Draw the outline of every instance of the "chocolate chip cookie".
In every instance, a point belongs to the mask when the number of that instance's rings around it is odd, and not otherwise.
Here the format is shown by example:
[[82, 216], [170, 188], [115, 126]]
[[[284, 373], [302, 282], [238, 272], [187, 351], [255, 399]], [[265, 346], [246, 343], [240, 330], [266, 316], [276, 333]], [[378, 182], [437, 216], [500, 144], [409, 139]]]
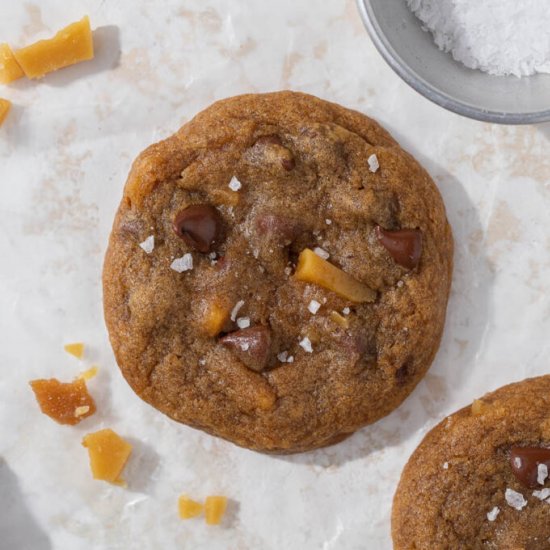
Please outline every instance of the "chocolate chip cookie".
[[547, 475], [550, 461], [550, 376], [541, 376], [503, 387], [446, 418], [427, 435], [411, 457], [404, 470], [394, 499], [392, 519], [392, 531], [395, 550], [454, 549], [542, 550], [550, 548], [550, 480]]
[[427, 370], [437, 350], [443, 327], [452, 271], [452, 238], [441, 197], [428, 174], [378, 123], [361, 114], [301, 93], [282, 92], [234, 97], [214, 104], [181, 128], [175, 135], [146, 149], [134, 162], [114, 224], [104, 266], [104, 308], [111, 341], [121, 372], [138, 395], [171, 418], [254, 450], [283, 453], [299, 452], [331, 444], [391, 412], [409, 394]]

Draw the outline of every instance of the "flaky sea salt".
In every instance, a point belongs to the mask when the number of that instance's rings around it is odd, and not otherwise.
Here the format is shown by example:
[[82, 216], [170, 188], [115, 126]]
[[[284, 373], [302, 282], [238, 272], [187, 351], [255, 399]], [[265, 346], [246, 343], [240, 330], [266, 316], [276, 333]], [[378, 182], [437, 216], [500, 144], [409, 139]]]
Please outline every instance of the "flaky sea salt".
[[242, 317], [237, 319], [237, 326], [241, 329], [248, 328], [250, 325], [250, 318], [246, 317]]
[[511, 489], [507, 488], [505, 492], [505, 499], [508, 504], [512, 507], [517, 510], [521, 510], [527, 505], [527, 501], [522, 494]]
[[179, 273], [193, 269], [193, 258], [190, 253], [186, 253], [180, 258], [174, 259], [170, 266], [170, 268]]
[[470, 68], [477, 69], [496, 75], [512, 74], [519, 77], [533, 74], [550, 72], [550, 9], [548, 0], [407, 0], [408, 5], [422, 22], [424, 29], [432, 32], [436, 45], [445, 52], [450, 52], [455, 59]]
[[537, 481], [540, 485], [544, 485], [545, 481], [548, 477], [548, 467], [544, 464], [538, 464], [537, 469]]
[[344, 307], [342, 311], [343, 314], [345, 315], [349, 315], [350, 311], [350, 308], [348, 307]]
[[328, 218], [326, 219], [325, 220], [326, 225], [330, 225], [332, 224], [332, 220]]
[[487, 519], [492, 522], [496, 520], [497, 517], [500, 512], [500, 510], [496, 505], [491, 511], [487, 513]]
[[153, 251], [155, 243], [154, 240], [154, 236], [150, 235], [142, 242], [138, 245], [148, 254], [149, 254]]
[[444, 468], [442, 469], [448, 470], [449, 466], [449, 463], [448, 462], [444, 462], [442, 467]]
[[316, 314], [321, 306], [321, 305], [318, 301], [314, 300], [311, 300], [308, 306], [308, 310], [314, 315]]
[[533, 496], [541, 500], [545, 500], [549, 498], [550, 496], [550, 489], [548, 488], [543, 488], [545, 489], [537, 490], [533, 491]]
[[520, 457], [515, 457], [514, 460], [514, 465], [517, 469], [521, 468], [522, 464], [522, 461]]
[[313, 251], [314, 253], [323, 259], [327, 260], [330, 256], [330, 254], [325, 250], [319, 247], [315, 247]]
[[308, 337], [304, 337], [299, 343], [300, 346], [308, 353], [312, 353], [313, 351], [312, 345], [310, 340]]
[[238, 313], [241, 308], [244, 304], [244, 300], [239, 300], [232, 309], [230, 317], [231, 321], [235, 322]]
[[228, 187], [233, 191], [236, 192], [240, 190], [242, 186], [241, 182], [234, 176], [231, 179], [229, 185], [228, 183]]
[[248, 351], [250, 347], [250, 344], [246, 342], [244, 342], [240, 344], [240, 347], [242, 351]]
[[373, 154], [368, 157], [367, 161], [369, 166], [369, 171], [373, 173], [376, 173], [380, 167], [378, 159], [376, 155], [377, 154]]
[[278, 360], [283, 363], [285, 363], [287, 360], [288, 356], [288, 352], [286, 351], [281, 351], [277, 356]]

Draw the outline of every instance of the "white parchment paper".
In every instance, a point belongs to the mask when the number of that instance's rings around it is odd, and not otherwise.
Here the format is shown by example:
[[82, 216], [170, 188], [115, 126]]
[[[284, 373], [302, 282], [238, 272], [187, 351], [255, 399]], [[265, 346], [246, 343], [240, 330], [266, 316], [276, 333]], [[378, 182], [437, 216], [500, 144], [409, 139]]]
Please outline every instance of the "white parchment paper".
[[[353, 1], [263, 0], [105, 0], [16, 2], [0, 0], [1, 38], [17, 47], [47, 36], [87, 13], [91, 18], [97, 51], [96, 60], [49, 75], [41, 83], [21, 81], [0, 90], [15, 105], [0, 134], [0, 549], [104, 549], [390, 549], [390, 521], [391, 501], [404, 463], [425, 432], [441, 418], [480, 395], [503, 384], [548, 371], [550, 297], [547, 291], [550, 268], [550, 127], [499, 127], [462, 119], [429, 103], [401, 82], [379, 57], [364, 31]], [[376, 116], [427, 167], [443, 192], [456, 241], [456, 269], [442, 347], [428, 375], [409, 399], [390, 416], [333, 448], [291, 457], [262, 456], [174, 423], [139, 400], [121, 378], [109, 346], [102, 316], [100, 276], [103, 256], [112, 220], [131, 161], [146, 145], [167, 136], [213, 100], [235, 94], [288, 88], [305, 91]], [[54, 376], [67, 381], [93, 363], [100, 366], [100, 374], [88, 384], [98, 404], [98, 413], [75, 427], [59, 426], [40, 413], [27, 382], [33, 378]], [[82, 435], [109, 426], [134, 443], [134, 453], [126, 472], [128, 490], [92, 480]], [[179, 521], [176, 508], [177, 496], [184, 491], [199, 499], [209, 494], [225, 494], [232, 500], [222, 527], [207, 527], [202, 520]], [[63, 343], [82, 340], [88, 346], [82, 363], [63, 352]]]

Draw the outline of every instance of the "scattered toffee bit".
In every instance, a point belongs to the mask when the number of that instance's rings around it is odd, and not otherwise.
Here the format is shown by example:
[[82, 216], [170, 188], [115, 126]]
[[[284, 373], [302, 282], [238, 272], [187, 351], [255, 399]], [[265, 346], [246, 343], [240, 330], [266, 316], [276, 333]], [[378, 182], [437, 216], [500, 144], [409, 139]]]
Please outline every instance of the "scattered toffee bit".
[[385, 230], [379, 226], [376, 226], [375, 231], [377, 237], [380, 242], [389, 253], [396, 263], [408, 269], [412, 269], [416, 267], [420, 260], [422, 252], [422, 234], [420, 230], [414, 229], [403, 229], [395, 231], [389, 231]]
[[543, 485], [548, 475], [548, 466], [550, 466], [550, 449], [541, 447], [512, 447], [510, 450], [510, 462], [512, 471], [517, 479], [525, 486], [531, 488], [535, 488], [539, 485]]
[[309, 338], [306, 335], [299, 343], [300, 346], [308, 353], [312, 353], [313, 351], [312, 344]]
[[205, 511], [205, 518], [207, 525], [216, 525], [220, 524], [225, 513], [227, 506], [227, 497], [223, 496], [208, 496], [205, 501], [204, 509]]
[[180, 495], [178, 502], [178, 511], [180, 519], [190, 519], [201, 515], [204, 509], [203, 505], [199, 502], [193, 500], [186, 495]]
[[84, 352], [85, 347], [83, 343], [79, 342], [77, 343], [71, 343], [67, 344], [64, 346], [64, 350], [68, 353], [79, 359], [82, 359]]
[[522, 494], [511, 489], [507, 488], [505, 492], [505, 499], [509, 506], [519, 511], [523, 509], [527, 505], [527, 501]]
[[491, 511], [487, 513], [487, 517], [488, 521], [493, 522], [495, 521], [500, 512], [500, 510], [496, 505]]
[[150, 235], [142, 242], [138, 245], [148, 254], [151, 254], [154, 249], [155, 244], [154, 241], [154, 236]]
[[40, 408], [42, 412], [60, 424], [69, 425], [75, 425], [85, 418], [95, 413], [96, 409], [95, 403], [91, 395], [88, 393], [85, 381], [79, 378], [70, 383], [63, 383], [54, 378], [50, 379], [40, 379], [31, 381], [30, 384]]
[[173, 230], [186, 244], [195, 250], [204, 253], [210, 252], [213, 245], [219, 240], [220, 236], [222, 221], [217, 209], [211, 205], [203, 204], [199, 204], [189, 206], [178, 213], [175, 218], [173, 224]]
[[314, 300], [311, 300], [308, 306], [308, 309], [311, 314], [315, 315], [319, 310], [321, 306], [321, 305], [318, 301]]
[[228, 185], [228, 186], [232, 191], [237, 192], [242, 188], [242, 185], [240, 181], [234, 176], [233, 176], [230, 181]]
[[117, 485], [126, 486], [126, 483], [119, 477], [132, 451], [132, 445], [122, 438], [111, 429], [104, 429], [99, 431], [85, 435], [82, 441], [82, 445], [88, 449], [91, 470], [94, 479], [103, 480]]
[[368, 157], [367, 161], [369, 166], [369, 171], [373, 173], [376, 173], [380, 167], [378, 159], [376, 155], [377, 154], [373, 154]]
[[223, 345], [232, 350], [243, 363], [250, 369], [259, 372], [266, 368], [269, 359], [271, 344], [271, 334], [268, 328], [264, 326], [255, 326], [232, 332], [224, 336], [220, 340]]
[[180, 258], [174, 259], [170, 266], [171, 269], [179, 273], [180, 273], [193, 269], [193, 258], [190, 253], [186, 253]]

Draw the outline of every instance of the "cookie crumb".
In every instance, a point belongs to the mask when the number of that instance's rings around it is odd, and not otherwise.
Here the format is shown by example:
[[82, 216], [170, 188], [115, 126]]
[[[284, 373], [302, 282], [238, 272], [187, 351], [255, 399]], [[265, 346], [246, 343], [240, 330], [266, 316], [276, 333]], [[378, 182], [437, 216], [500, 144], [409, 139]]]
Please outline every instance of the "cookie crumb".
[[239, 311], [244, 304], [244, 300], [239, 300], [232, 309], [230, 319], [234, 322], [236, 321], [237, 315]]
[[507, 488], [505, 492], [505, 499], [508, 504], [515, 509], [519, 511], [523, 509], [527, 505], [527, 501], [522, 494], [511, 489]]
[[487, 513], [487, 519], [492, 522], [495, 521], [500, 512], [500, 510], [496, 505], [491, 511]]
[[327, 260], [330, 256], [330, 254], [325, 250], [319, 247], [315, 247], [313, 251], [315, 254], [325, 260]]
[[444, 470], [448, 470], [449, 466], [449, 463], [447, 462], [445, 462], [442, 466]]
[[343, 314], [345, 315], [349, 315], [351, 310], [350, 309], [349, 307], [345, 307], [342, 311]]
[[240, 190], [242, 186], [241, 182], [234, 176], [233, 176], [228, 186], [232, 191], [236, 192]]
[[244, 329], [249, 327], [250, 325], [250, 318], [248, 317], [242, 317], [237, 319], [237, 325], [240, 329]]
[[311, 300], [308, 306], [308, 310], [314, 315], [317, 313], [321, 306], [321, 305], [318, 301], [314, 300]]
[[312, 345], [310, 340], [306, 335], [299, 343], [300, 346], [308, 353], [312, 353], [313, 351]]
[[544, 485], [545, 481], [548, 477], [548, 468], [546, 464], [542, 463], [538, 464], [537, 471], [537, 481], [540, 485]]
[[550, 496], [550, 489], [548, 488], [543, 488], [545, 489], [537, 490], [533, 491], [532, 495], [537, 498], [541, 500], [545, 500], [549, 498]]
[[179, 273], [180, 273], [193, 269], [193, 258], [190, 253], [186, 253], [180, 258], [174, 259], [170, 266], [171, 269]]
[[154, 236], [150, 235], [142, 242], [138, 245], [148, 254], [151, 254], [154, 249], [155, 244], [154, 241]]
[[369, 172], [376, 173], [380, 167], [378, 159], [376, 155], [377, 154], [373, 154], [368, 157]]

